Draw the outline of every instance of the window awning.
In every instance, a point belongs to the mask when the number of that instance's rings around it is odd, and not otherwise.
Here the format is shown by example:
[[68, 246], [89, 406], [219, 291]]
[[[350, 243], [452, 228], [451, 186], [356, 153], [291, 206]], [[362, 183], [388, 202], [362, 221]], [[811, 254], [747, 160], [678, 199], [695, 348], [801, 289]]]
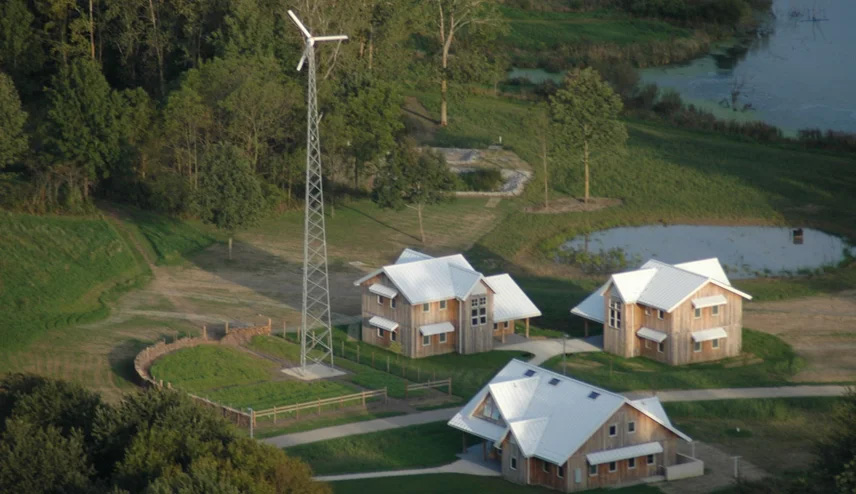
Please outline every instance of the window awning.
[[724, 329], [720, 327], [721, 328], [715, 328], [693, 332], [691, 336], [694, 342], [702, 342], [710, 340], [718, 339], [727, 337], [727, 333]]
[[449, 322], [441, 322], [443, 323], [438, 323], [420, 326], [419, 329], [420, 333], [424, 336], [427, 336], [452, 332], [454, 331], [454, 326]]
[[595, 465], [632, 458], [640, 457], [664, 452], [662, 446], [659, 442], [649, 442], [620, 448], [595, 452], [585, 456], [590, 465]]
[[369, 319], [369, 325], [377, 327], [389, 331], [393, 332], [397, 330], [400, 324], [385, 318], [378, 316], [374, 316]]
[[398, 295], [398, 291], [393, 288], [387, 286], [379, 283], [375, 283], [370, 286], [369, 289], [370, 292], [384, 297], [392, 299]]
[[692, 304], [694, 308], [704, 308], [714, 306], [723, 305], [727, 305], [727, 300], [725, 296], [720, 294], [721, 295], [717, 295], [692, 299]]
[[643, 327], [636, 333], [638, 337], [642, 338], [659, 343], [663, 342], [668, 336], [666, 333], [645, 327]]

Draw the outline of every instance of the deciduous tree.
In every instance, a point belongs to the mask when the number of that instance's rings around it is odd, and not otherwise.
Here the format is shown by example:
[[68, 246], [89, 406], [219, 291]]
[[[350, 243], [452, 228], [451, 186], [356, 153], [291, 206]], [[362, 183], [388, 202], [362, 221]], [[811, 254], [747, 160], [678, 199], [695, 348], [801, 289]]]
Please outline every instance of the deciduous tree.
[[27, 147], [27, 138], [23, 130], [28, 114], [22, 110], [20, 100], [11, 78], [0, 71], [0, 169], [15, 162], [21, 155]]
[[423, 225], [423, 211], [426, 206], [450, 199], [455, 186], [455, 180], [442, 155], [429, 151], [422, 151], [416, 148], [409, 142], [405, 141], [395, 148], [375, 177], [373, 192], [373, 201], [381, 207], [400, 210], [406, 207], [417, 211], [421, 242], [425, 244], [425, 235]]
[[623, 124], [618, 118], [623, 106], [620, 98], [613, 91], [609, 85], [602, 80], [597, 72], [590, 69], [576, 70], [568, 75], [564, 85], [550, 100], [551, 115], [556, 127], [557, 138], [570, 150], [579, 151], [584, 168], [584, 200], [588, 203], [590, 184], [590, 159], [592, 152], [605, 152], [620, 147], [626, 141], [627, 133]]
[[202, 220], [228, 233], [229, 237], [229, 259], [232, 259], [232, 238], [236, 230], [252, 224], [258, 219], [263, 209], [264, 201], [260, 185], [253, 172], [250, 162], [242, 152], [232, 144], [221, 143], [212, 146], [205, 152], [203, 169], [196, 194], [197, 211]]

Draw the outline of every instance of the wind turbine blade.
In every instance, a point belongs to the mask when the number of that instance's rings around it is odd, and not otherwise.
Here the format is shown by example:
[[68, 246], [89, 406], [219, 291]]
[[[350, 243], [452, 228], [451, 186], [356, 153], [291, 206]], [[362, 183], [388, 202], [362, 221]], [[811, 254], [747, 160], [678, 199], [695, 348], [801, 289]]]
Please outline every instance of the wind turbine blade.
[[287, 12], [292, 20], [302, 32], [306, 38], [312, 38], [311, 34], [301, 21], [297, 17], [296, 15], [290, 8]]
[[330, 41], [346, 41], [349, 39], [347, 35], [330, 35], [328, 36], [319, 36], [312, 38], [315, 41], [321, 42]]
[[309, 53], [310, 49], [313, 45], [314, 44], [310, 41], [311, 42], [307, 43], [306, 47], [297, 66], [297, 72], [301, 71], [302, 67], [304, 64], [307, 58], [310, 54]]

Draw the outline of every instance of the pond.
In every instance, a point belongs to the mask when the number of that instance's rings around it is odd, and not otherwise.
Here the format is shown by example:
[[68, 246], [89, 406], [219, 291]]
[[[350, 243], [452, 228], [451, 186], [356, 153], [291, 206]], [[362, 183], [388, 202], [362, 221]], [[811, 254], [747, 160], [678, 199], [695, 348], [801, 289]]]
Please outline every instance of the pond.
[[804, 228], [741, 226], [665, 225], [648, 225], [639, 227], [623, 227], [604, 230], [573, 238], [560, 247], [560, 257], [573, 253], [585, 252], [594, 256], [615, 258], [619, 256], [626, 266], [617, 266], [613, 262], [610, 268], [632, 269], [649, 259], [653, 258], [669, 263], [677, 263], [713, 257], [717, 257], [730, 277], [739, 279], [766, 276], [807, 274], [827, 266], [834, 266], [847, 256], [856, 256], [856, 247], [850, 246], [843, 239], [814, 229]]
[[[642, 81], [678, 91], [684, 100], [711, 111], [721, 118], [733, 118], [739, 120], [761, 120], [781, 128], [789, 135], [804, 127], [856, 132], [856, 65], [853, 61], [853, 48], [856, 44], [856, 29], [852, 28], [856, 15], [856, 0], [774, 0], [770, 19], [755, 38], [736, 45], [721, 47], [710, 54], [686, 64], [641, 70]], [[732, 91], [736, 91], [736, 96], [732, 101]]]
[[558, 73], [548, 72], [539, 68], [513, 68], [509, 71], [507, 76], [508, 80], [519, 79], [524, 79], [533, 84], [541, 84], [548, 80], [552, 81], [558, 85], [562, 84], [565, 74], [564, 72]]

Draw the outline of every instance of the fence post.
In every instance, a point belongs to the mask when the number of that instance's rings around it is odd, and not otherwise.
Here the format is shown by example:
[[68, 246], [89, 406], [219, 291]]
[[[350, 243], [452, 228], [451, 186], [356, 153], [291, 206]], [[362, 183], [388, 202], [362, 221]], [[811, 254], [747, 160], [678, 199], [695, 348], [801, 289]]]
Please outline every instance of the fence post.
[[361, 393], [361, 397], [362, 407], [365, 408], [366, 406], [366, 400], [365, 391], [362, 391]]
[[267, 323], [268, 330], [271, 334], [272, 332], [272, 319], [270, 318], [268, 318], [268, 325]]
[[202, 328], [202, 335], [204, 340], [206, 340], [208, 339], [207, 334], [207, 325], [203, 325]]
[[254, 435], [253, 426], [254, 428], [254, 413], [252, 408], [248, 408], [249, 412], [249, 422], [250, 438], [252, 439]]
[[278, 407], [274, 406], [273, 411], [273, 423], [276, 424], [277, 420], [277, 408]]
[[321, 400], [320, 398], [316, 401], [318, 402], [317, 407], [318, 407], [317, 412], [320, 417], [321, 413]]
[[225, 333], [228, 334], [229, 332], [229, 321], [226, 321], [225, 326]]

